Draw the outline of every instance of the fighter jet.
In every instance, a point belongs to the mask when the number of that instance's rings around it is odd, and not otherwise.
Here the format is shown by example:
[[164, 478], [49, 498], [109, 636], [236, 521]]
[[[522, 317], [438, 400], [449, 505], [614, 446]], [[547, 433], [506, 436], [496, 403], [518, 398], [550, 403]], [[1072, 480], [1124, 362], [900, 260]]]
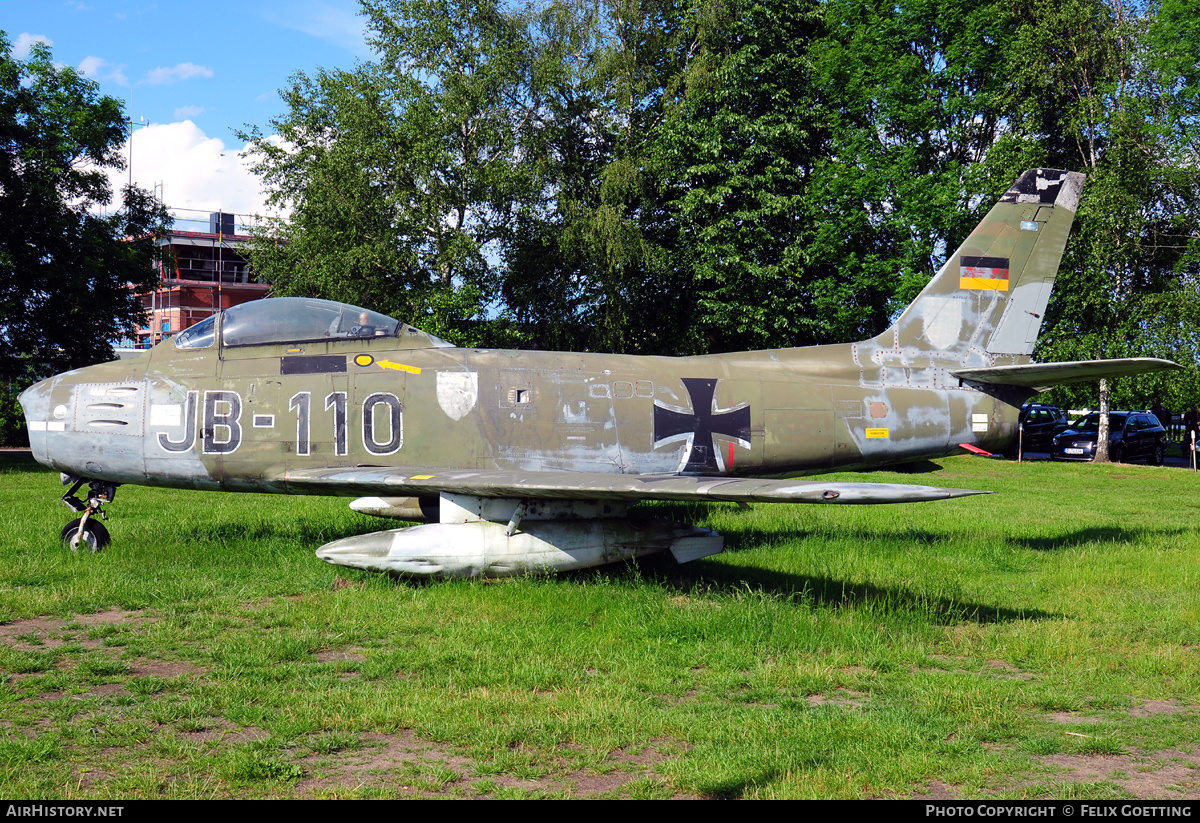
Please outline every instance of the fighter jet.
[[231, 491], [348, 496], [358, 511], [426, 523], [337, 540], [316, 551], [329, 563], [396, 574], [437, 577], [503, 576], [582, 568], [668, 550], [680, 563], [719, 553], [724, 540], [716, 531], [642, 516], [633, 504], [648, 500], [857, 504], [932, 501], [980, 492], [915, 485], [803, 480], [794, 477], [946, 456], [961, 449], [1001, 451], [1015, 438], [1020, 403], [1051, 384], [1177, 367], [1149, 358], [1032, 365], [1030, 359], [1083, 186], [1082, 174], [1035, 168], [1020, 177], [891, 327], [875, 338], [847, 344], [677, 358], [456, 348], [399, 320], [363, 308], [318, 299], [272, 298], [230, 307], [136, 358], [70, 371], [34, 385], [21, 395], [34, 458], [63, 473], [64, 503], [82, 515], [61, 530], [65, 543], [97, 550], [110, 541], [102, 519], [120, 484]]

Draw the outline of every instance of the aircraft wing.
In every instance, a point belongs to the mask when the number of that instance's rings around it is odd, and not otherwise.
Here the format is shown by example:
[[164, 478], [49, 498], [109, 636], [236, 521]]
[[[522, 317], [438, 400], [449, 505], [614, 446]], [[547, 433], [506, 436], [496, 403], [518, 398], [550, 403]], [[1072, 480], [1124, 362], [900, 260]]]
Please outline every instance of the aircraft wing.
[[974, 382], [1033, 388], [1140, 374], [1183, 367], [1172, 361], [1156, 358], [1125, 358], [1117, 359], [1037, 364], [1014, 365], [961, 369], [951, 372], [954, 376]]
[[349, 496], [379, 495], [420, 497], [448, 493], [488, 497], [556, 499], [593, 499], [870, 504], [931, 501], [991, 492], [916, 485], [835, 481], [672, 475], [637, 475], [554, 471], [464, 470], [460, 469], [371, 467], [288, 470], [280, 477], [293, 492]]

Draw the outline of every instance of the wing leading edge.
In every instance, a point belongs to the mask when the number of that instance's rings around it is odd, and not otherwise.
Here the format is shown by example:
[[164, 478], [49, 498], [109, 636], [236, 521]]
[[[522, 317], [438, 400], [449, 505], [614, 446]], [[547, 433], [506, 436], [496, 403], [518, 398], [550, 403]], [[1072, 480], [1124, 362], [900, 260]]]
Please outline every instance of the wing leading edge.
[[984, 491], [901, 484], [673, 475], [637, 475], [548, 471], [463, 470], [376, 467], [368, 468], [324, 468], [286, 471], [280, 478], [293, 492], [348, 496], [380, 495], [417, 497], [447, 493], [481, 497], [574, 500], [598, 499], [639, 500], [877, 504], [928, 501], [991, 493]]

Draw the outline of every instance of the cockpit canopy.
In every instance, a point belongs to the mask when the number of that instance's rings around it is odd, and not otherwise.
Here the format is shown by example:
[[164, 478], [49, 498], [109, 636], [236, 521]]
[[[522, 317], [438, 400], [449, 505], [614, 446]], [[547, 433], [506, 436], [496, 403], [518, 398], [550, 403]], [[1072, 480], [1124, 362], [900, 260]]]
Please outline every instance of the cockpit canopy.
[[[251, 301], [225, 310], [221, 315], [222, 347], [232, 347], [388, 337], [398, 337], [404, 324], [383, 314], [344, 303], [312, 298], [285, 297]], [[175, 337], [176, 347], [183, 349], [202, 348], [212, 345], [215, 339], [218, 315], [213, 315]], [[428, 336], [435, 347], [449, 345], [437, 338]]]

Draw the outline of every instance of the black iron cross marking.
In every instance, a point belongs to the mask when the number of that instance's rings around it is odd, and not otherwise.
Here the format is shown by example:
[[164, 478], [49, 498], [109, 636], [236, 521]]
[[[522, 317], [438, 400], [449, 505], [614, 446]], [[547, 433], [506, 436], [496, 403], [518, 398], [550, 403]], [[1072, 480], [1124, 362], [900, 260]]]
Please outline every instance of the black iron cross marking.
[[717, 408], [715, 396], [716, 379], [682, 378], [694, 411], [689, 412], [668, 407], [656, 401], [654, 407], [654, 448], [672, 442], [689, 441], [685, 464], [680, 471], [685, 473], [708, 474], [728, 469], [718, 452], [715, 436], [722, 435], [744, 448], [750, 449], [751, 411], [747, 403], [723, 410]]

